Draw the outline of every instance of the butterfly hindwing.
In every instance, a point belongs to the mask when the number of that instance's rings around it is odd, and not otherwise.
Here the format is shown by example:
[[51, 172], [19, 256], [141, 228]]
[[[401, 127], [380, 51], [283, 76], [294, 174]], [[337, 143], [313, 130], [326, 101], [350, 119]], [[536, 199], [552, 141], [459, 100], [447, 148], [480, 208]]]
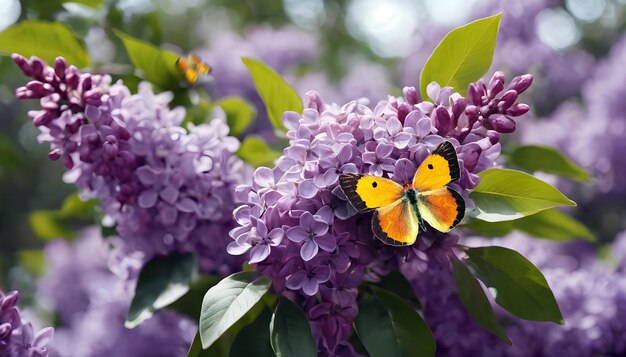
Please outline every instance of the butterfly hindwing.
[[420, 191], [427, 191], [439, 189], [452, 182], [457, 181], [460, 177], [460, 171], [456, 152], [454, 147], [449, 141], [445, 141], [437, 146], [435, 150], [424, 160], [417, 170], [413, 180], [413, 187]]
[[377, 209], [374, 213], [372, 219], [372, 230], [375, 236], [386, 244], [397, 246], [401, 246], [410, 245], [414, 243], [419, 232], [419, 221], [413, 208], [410, 204], [407, 199], [403, 198], [390, 205]]
[[417, 197], [417, 206], [421, 216], [431, 226], [441, 232], [448, 232], [453, 228], [463, 219], [465, 212], [465, 203], [463, 197], [453, 189], [445, 186], [444, 188], [428, 192]]
[[381, 207], [387, 206], [393, 204], [402, 197], [403, 187], [395, 182], [385, 178], [356, 174], [342, 174], [339, 178], [339, 183], [342, 190], [352, 205], [357, 211], [362, 212]]

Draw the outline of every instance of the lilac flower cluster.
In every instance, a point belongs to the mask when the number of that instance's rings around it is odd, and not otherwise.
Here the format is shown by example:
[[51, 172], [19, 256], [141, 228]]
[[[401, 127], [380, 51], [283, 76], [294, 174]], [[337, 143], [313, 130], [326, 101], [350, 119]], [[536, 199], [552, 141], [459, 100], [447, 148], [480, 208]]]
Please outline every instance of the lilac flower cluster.
[[364, 214], [357, 215], [336, 183], [340, 174], [356, 172], [390, 178], [398, 182], [410, 182], [417, 167], [437, 144], [447, 139], [456, 147], [462, 175], [455, 188], [467, 197], [467, 192], [478, 183], [477, 173], [494, 165], [500, 151], [500, 134], [515, 130], [515, 118], [528, 111], [528, 106], [517, 102], [518, 95], [526, 90], [533, 80], [530, 75], [515, 77], [507, 87], [502, 73], [497, 72], [488, 83], [481, 80], [469, 86], [467, 98], [434, 83], [427, 87], [432, 102], [419, 100], [416, 88], [406, 87], [402, 98], [391, 97], [380, 102], [372, 109], [355, 101], [342, 106], [325, 104], [316, 92], [307, 93], [304, 113], [286, 112], [283, 117], [290, 143], [273, 168], [261, 167], [255, 171], [252, 185], [242, 185], [237, 190], [244, 204], [233, 212], [239, 225], [229, 233], [233, 240], [227, 250], [232, 254], [239, 255], [249, 252], [249, 261], [259, 271], [271, 277], [275, 291], [296, 293], [303, 299], [320, 351], [333, 355], [346, 348], [356, 310], [357, 285], [365, 279], [375, 280], [395, 267], [398, 259], [416, 261], [424, 267], [426, 261], [448, 265], [450, 251], [460, 238], [455, 233], [443, 234], [431, 230], [420, 234], [414, 246], [394, 249], [374, 239], [370, 226], [371, 216]]
[[70, 243], [61, 240], [52, 241], [45, 246], [45, 255], [48, 267], [46, 274], [39, 279], [37, 285], [37, 299], [44, 307], [54, 312], [59, 318], [54, 340], [49, 347], [51, 356], [75, 357], [82, 356], [184, 356], [193, 338], [197, 325], [189, 319], [168, 311], [159, 312], [151, 318], [132, 330], [126, 329], [124, 325], [136, 281], [121, 279], [106, 267], [109, 263], [109, 243], [102, 238], [98, 227], [90, 227], [81, 231], [76, 240]]
[[[493, 356], [551, 356], [558, 355], [579, 356], [602, 355], [624, 355], [626, 347], [622, 337], [626, 331], [624, 300], [626, 296], [626, 282], [621, 276], [621, 272], [596, 259], [595, 251], [590, 244], [579, 242], [565, 243], [541, 241], [518, 234], [514, 234], [496, 242], [483, 239], [471, 239], [466, 243], [471, 246], [479, 246], [495, 244], [518, 250], [536, 265], [544, 274], [558, 302], [566, 323], [562, 325], [519, 320], [515, 319], [504, 328], [513, 343], [510, 347], [482, 328], [470, 317], [462, 305], [456, 292], [454, 277], [450, 266], [419, 272], [412, 263], [404, 265], [402, 271], [411, 282], [424, 308], [424, 315], [432, 329], [438, 344], [438, 353], [444, 356], [486, 355]], [[498, 317], [510, 321], [509, 315], [495, 305]], [[623, 255], [623, 243], [613, 245], [613, 249]]]
[[128, 253], [141, 252], [146, 259], [173, 251], [196, 251], [200, 257], [200, 267], [204, 272], [228, 273], [238, 266], [235, 260], [221, 253], [227, 242], [227, 233], [234, 223], [229, 213], [235, 206], [233, 194], [235, 186], [245, 181], [251, 173], [249, 168], [233, 154], [239, 147], [239, 140], [227, 136], [229, 130], [222, 118], [216, 118], [209, 123], [190, 127], [186, 130], [181, 125], [185, 115], [184, 108], [169, 109], [172, 93], [154, 94], [147, 83], [140, 84], [138, 94], [132, 96], [128, 89], [120, 83], [111, 84], [110, 77], [78, 72], [76, 68], [67, 64], [61, 57], [57, 59], [53, 69], [37, 58], [26, 59], [14, 54], [13, 59], [26, 75], [35, 79], [17, 90], [15, 95], [20, 99], [40, 98], [42, 109], [28, 112], [34, 123], [41, 131], [40, 141], [49, 142], [52, 150], [49, 155], [52, 160], [62, 158], [69, 170], [66, 179], [78, 185], [82, 198], [99, 198], [104, 213], [115, 221], [117, 230], [123, 240]]
[[54, 331], [51, 327], [45, 328], [35, 334], [32, 323], [24, 321], [17, 306], [19, 295], [16, 290], [7, 294], [0, 291], [0, 355], [8, 357], [44, 357], [48, 356], [48, 345], [52, 339]]

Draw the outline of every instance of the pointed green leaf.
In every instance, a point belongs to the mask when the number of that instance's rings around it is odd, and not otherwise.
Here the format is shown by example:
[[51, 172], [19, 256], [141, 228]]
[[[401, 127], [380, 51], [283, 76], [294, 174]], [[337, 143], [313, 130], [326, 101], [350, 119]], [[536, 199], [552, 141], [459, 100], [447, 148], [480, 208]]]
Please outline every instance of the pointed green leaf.
[[475, 217], [484, 221], [495, 222], [513, 220], [534, 214], [543, 210], [561, 206], [576, 206], [574, 202], [570, 200], [557, 189], [549, 184], [530, 175], [519, 171], [493, 168], [480, 172], [480, 182], [474, 190], [470, 193], [470, 197], [476, 205], [478, 212]]
[[94, 8], [97, 8], [101, 6], [104, 2], [104, 0], [63, 0], [60, 2], [65, 3], [76, 3], [80, 4]]
[[558, 175], [580, 181], [586, 181], [590, 179], [589, 173], [584, 169], [572, 161], [563, 154], [554, 148], [548, 146], [531, 145], [518, 147], [509, 154], [509, 162], [514, 165], [526, 171], [533, 172], [541, 171], [545, 173]]
[[277, 357], [313, 357], [317, 356], [317, 349], [311, 333], [311, 329], [308, 320], [305, 315], [298, 306], [285, 297], [281, 297], [275, 311], [270, 323], [270, 340], [272, 348]]
[[221, 277], [212, 275], [206, 275], [208, 276], [203, 276], [190, 284], [190, 287], [188, 292], [177, 300], [168, 306], [167, 309], [177, 312], [178, 314], [187, 316], [195, 321], [199, 321], [203, 298], [208, 289], [216, 285], [221, 279]]
[[580, 238], [593, 241], [595, 237], [584, 225], [568, 215], [554, 209], [541, 212], [512, 222], [515, 229], [522, 231], [534, 237], [561, 241], [565, 241], [573, 239]]
[[171, 304], [177, 300], [188, 292], [194, 270], [195, 262], [195, 258], [193, 254], [189, 253], [183, 254], [173, 253], [166, 256], [157, 256], [146, 263], [141, 270], [137, 283], [134, 296], [130, 306], [127, 320], [124, 325], [128, 328], [133, 328], [152, 316], [154, 312]]
[[435, 341], [429, 327], [417, 311], [396, 294], [384, 289], [373, 287], [374, 295], [366, 295], [359, 304], [359, 313], [354, 324], [356, 332], [371, 357], [384, 357], [388, 356], [409, 357], [434, 356], [436, 347]]
[[467, 89], [469, 84], [481, 78], [491, 66], [499, 26], [502, 14], [497, 15], [477, 20], [473, 22], [453, 30], [448, 33], [435, 49], [423, 68], [420, 78], [420, 91], [423, 99], [428, 99], [426, 88], [432, 82], [436, 82], [442, 87], [451, 85], [457, 92], [464, 93]]
[[131, 36], [114, 29], [114, 33], [121, 39], [128, 54], [135, 68], [140, 71], [139, 76], [157, 85], [162, 89], [166, 89], [177, 88], [182, 77], [176, 68], [177, 55], [170, 51], [161, 49], [154, 45]]
[[463, 263], [457, 259], [452, 260], [455, 276], [456, 284], [460, 300], [472, 318], [481, 326], [492, 333], [506, 343], [510, 345], [512, 344], [511, 340], [507, 337], [502, 326], [498, 321], [491, 305], [483, 289], [480, 284]]
[[207, 349], [225, 332], [255, 306], [255, 305], [269, 289], [271, 285], [271, 280], [264, 276], [259, 276], [254, 272], [240, 272], [231, 275], [225, 278], [207, 292], [202, 303], [202, 309], [200, 317], [200, 334], [203, 348]]
[[26, 20], [8, 28], [0, 33], [0, 51], [8, 54], [17, 53], [25, 57], [36, 56], [47, 62], [50, 65], [54, 66], [55, 59], [60, 56], [64, 58], [69, 63], [79, 68], [83, 68], [91, 66], [91, 61], [87, 51], [83, 45], [74, 35], [67, 26], [59, 22], [46, 22], [30, 20]]
[[261, 61], [247, 57], [243, 57], [242, 59], [253, 79], [256, 89], [264, 103], [270, 120], [274, 127], [282, 131], [286, 132], [287, 130], [282, 121], [283, 112], [292, 111], [302, 114], [303, 106], [300, 97], [294, 89], [278, 74], [272, 69]]
[[222, 108], [226, 115], [228, 125], [230, 129], [230, 135], [236, 136], [242, 133], [250, 124], [256, 115], [256, 108], [248, 102], [241, 98], [237, 97], [226, 97], [216, 101], [214, 104]]
[[242, 328], [236, 336], [232, 344], [229, 357], [246, 357], [250, 356], [261, 357], [275, 357], [275, 356], [270, 343], [270, 323], [272, 315], [269, 310], [265, 308], [255, 321], [249, 325]]
[[255, 167], [265, 166], [269, 167], [273, 166], [275, 160], [281, 156], [281, 153], [272, 149], [260, 136], [253, 135], [249, 135], [242, 141], [241, 146], [237, 153], [240, 158], [249, 164]]
[[501, 237], [505, 236], [513, 231], [513, 225], [514, 221], [489, 222], [477, 219], [473, 219], [461, 227], [468, 228], [477, 234], [483, 237]]
[[473, 248], [466, 250], [471, 265], [474, 269], [477, 277], [487, 286], [498, 304], [517, 317], [528, 320], [539, 321], [549, 321], [564, 324], [563, 318], [556, 300], [545, 278], [538, 268], [516, 251], [502, 247], [492, 246], [488, 247]]

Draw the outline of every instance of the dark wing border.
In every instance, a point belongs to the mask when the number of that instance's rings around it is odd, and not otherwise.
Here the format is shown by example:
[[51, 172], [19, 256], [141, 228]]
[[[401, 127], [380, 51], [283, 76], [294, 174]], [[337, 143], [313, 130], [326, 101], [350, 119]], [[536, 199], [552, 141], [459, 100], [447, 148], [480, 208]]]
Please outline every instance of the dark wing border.
[[378, 218], [378, 211], [376, 210], [373, 214], [371, 224], [372, 231], [375, 237], [382, 241], [384, 243], [388, 245], [395, 246], [407, 246], [414, 243], [403, 242], [397, 241], [388, 236], [387, 233], [382, 230], [380, 226], [380, 222]]
[[449, 187], [447, 187], [448, 190], [452, 195], [454, 197], [457, 204], [457, 215], [454, 221], [450, 227], [450, 229], [452, 229], [457, 225], [461, 222], [460, 221], [464, 218], [466, 208], [464, 199], [463, 198], [458, 192], [453, 189]]
[[451, 178], [450, 182], [454, 182], [460, 179], [460, 168], [455, 148], [449, 141], [444, 141], [436, 147], [432, 154], [439, 155], [443, 157], [447, 161], [449, 165], [449, 169]]
[[339, 184], [344, 194], [348, 199], [351, 204], [356, 210], [360, 212], [365, 212], [373, 209], [367, 207], [366, 203], [364, 202], [356, 192], [357, 182], [365, 175], [350, 173], [340, 174], [339, 180]]

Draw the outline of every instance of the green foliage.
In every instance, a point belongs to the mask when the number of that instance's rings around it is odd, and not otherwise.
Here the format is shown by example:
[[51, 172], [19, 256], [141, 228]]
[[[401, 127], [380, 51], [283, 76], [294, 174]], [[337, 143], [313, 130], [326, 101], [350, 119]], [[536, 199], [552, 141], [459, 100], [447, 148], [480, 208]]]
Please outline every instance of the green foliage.
[[46, 267], [46, 263], [45, 256], [42, 250], [36, 249], [29, 249], [25, 250], [20, 250], [17, 254], [19, 265], [25, 269], [34, 276], [38, 276], [42, 275], [45, 271]]
[[158, 256], [152, 259], [144, 265], [139, 275], [133, 299], [130, 306], [127, 320], [124, 325], [128, 328], [133, 328], [152, 316], [154, 312], [171, 304], [186, 294], [189, 290], [192, 277], [195, 265], [195, 256], [191, 253], [182, 254], [176, 253], [165, 256]]
[[265, 307], [259, 317], [249, 325], [242, 328], [234, 339], [230, 350], [229, 357], [246, 357], [250, 356], [261, 357], [275, 357], [270, 341], [270, 328], [269, 328], [272, 315], [268, 309]]
[[480, 325], [492, 333], [506, 343], [510, 345], [512, 344], [511, 340], [507, 337], [502, 326], [498, 321], [491, 305], [480, 284], [463, 263], [457, 259], [452, 260], [457, 288], [459, 297], [465, 308], [473, 319]]
[[208, 289], [216, 285], [222, 277], [210, 275], [211, 276], [203, 276], [192, 283], [189, 287], [189, 291], [167, 307], [168, 310], [172, 310], [182, 315], [187, 316], [196, 321], [199, 321], [202, 303], [205, 294]]
[[584, 169], [572, 161], [556, 149], [548, 146], [531, 145], [518, 147], [509, 154], [509, 162], [514, 165], [526, 171], [533, 172], [541, 172], [558, 175], [580, 181], [588, 181], [590, 177], [589, 173]]
[[149, 43], [136, 38], [114, 29], [114, 33], [121, 39], [128, 54], [135, 68], [140, 71], [139, 76], [153, 83], [162, 89], [170, 89], [177, 88], [182, 78], [182, 74], [178, 70], [176, 66], [177, 55], [170, 51], [161, 49]]
[[421, 308], [421, 304], [414, 291], [410, 283], [403, 274], [398, 271], [392, 271], [381, 279], [382, 280], [375, 285], [379, 287], [390, 291], [396, 294], [406, 301], [410, 302], [415, 308]]
[[241, 58], [250, 73], [254, 82], [256, 89], [264, 103], [271, 123], [276, 128], [284, 132], [288, 131], [282, 121], [283, 112], [292, 111], [302, 114], [303, 106], [301, 101], [296, 91], [278, 74], [272, 69], [261, 61], [246, 57]]
[[574, 202], [570, 200], [557, 189], [549, 184], [530, 175], [519, 171], [493, 168], [484, 171], [479, 174], [481, 180], [477, 187], [471, 192], [470, 197], [476, 205], [478, 212], [474, 217], [489, 222], [497, 222], [517, 219], [537, 213], [543, 210], [561, 206], [575, 206]]
[[490, 290], [498, 304], [517, 317], [528, 320], [541, 321], [549, 321], [564, 324], [563, 318], [554, 296], [545, 278], [538, 268], [516, 251], [502, 247], [493, 246], [489, 247], [472, 248], [465, 250], [469, 257], [468, 261], [474, 269], [475, 274]]
[[259, 277], [255, 272], [240, 272], [231, 275], [225, 278], [216, 285], [209, 289], [204, 298], [202, 304], [202, 309], [200, 317], [200, 335], [203, 348], [207, 349], [216, 341], [232, 326], [254, 307], [269, 289], [271, 282], [269, 278], [265, 277]]
[[226, 115], [228, 125], [230, 129], [230, 135], [236, 136], [242, 133], [250, 124], [256, 115], [256, 108], [248, 102], [241, 98], [237, 97], [226, 97], [216, 101], [214, 105], [221, 107], [224, 111]]
[[272, 349], [277, 357], [313, 357], [317, 356], [317, 348], [312, 336], [310, 325], [305, 315], [296, 304], [284, 297], [281, 297], [270, 322], [270, 340]]
[[7, 54], [16, 53], [20, 54], [25, 57], [36, 56], [47, 62], [48, 64], [53, 65], [56, 58], [60, 56], [64, 58], [71, 64], [79, 68], [82, 68], [91, 66], [91, 61], [85, 47], [78, 40], [67, 26], [59, 22], [46, 22], [30, 20], [25, 20], [8, 28], [0, 33], [0, 51]]
[[75, 229], [81, 223], [89, 223], [93, 222], [95, 215], [96, 200], [84, 201], [80, 200], [78, 194], [74, 194], [67, 197], [63, 203], [61, 208], [57, 210], [38, 210], [31, 213], [29, 219], [31, 227], [36, 235], [43, 240], [48, 240], [57, 238], [72, 239], [75, 237]]
[[241, 146], [237, 154], [242, 160], [255, 167], [266, 166], [272, 167], [275, 160], [282, 154], [269, 147], [262, 137], [255, 135], [249, 135], [242, 141]]
[[580, 238], [593, 241], [596, 239], [588, 228], [574, 218], [555, 209], [550, 209], [513, 221], [489, 222], [478, 220], [474, 220], [464, 226], [483, 236], [494, 237], [502, 237], [514, 230], [518, 230], [526, 233], [533, 237], [538, 238], [561, 241], [565, 241]]
[[428, 99], [426, 88], [433, 81], [442, 86], [452, 86], [457, 92], [464, 93], [470, 83], [480, 79], [490, 67], [494, 53], [499, 26], [502, 13], [478, 20], [453, 30], [448, 33], [435, 49], [426, 63], [421, 73], [420, 80], [420, 89], [422, 98]]
[[434, 356], [436, 347], [435, 341], [431, 331], [426, 323], [414, 308], [409, 305], [399, 296], [385, 289], [373, 287], [373, 294], [365, 294], [359, 304], [359, 313], [354, 323], [355, 329], [360, 339], [370, 356], [379, 357], [396, 356], [401, 357], [418, 356]]
[[76, 3], [84, 5], [90, 7], [94, 8], [98, 8], [103, 5], [104, 1], [105, 0], [63, 0], [60, 2], [65, 3]]

